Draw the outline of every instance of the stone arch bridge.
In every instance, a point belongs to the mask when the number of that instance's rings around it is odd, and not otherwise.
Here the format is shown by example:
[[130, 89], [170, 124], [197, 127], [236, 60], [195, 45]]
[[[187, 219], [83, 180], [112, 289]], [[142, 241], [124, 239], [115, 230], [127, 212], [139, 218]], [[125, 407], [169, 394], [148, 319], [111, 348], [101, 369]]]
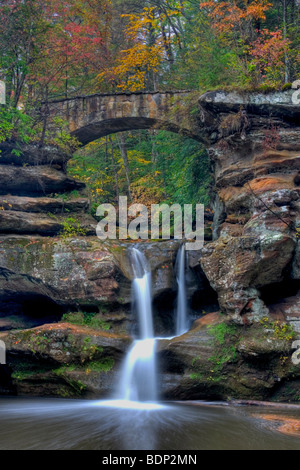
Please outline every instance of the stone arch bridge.
[[177, 92], [146, 92], [107, 94], [99, 94], [54, 101], [50, 103], [49, 108], [50, 117], [58, 116], [65, 120], [68, 124], [71, 134], [76, 136], [83, 145], [110, 134], [120, 132], [137, 129], [161, 129], [178, 133], [203, 141], [199, 129], [199, 124], [192, 117], [191, 108], [197, 104], [198, 96], [191, 92], [185, 91]]

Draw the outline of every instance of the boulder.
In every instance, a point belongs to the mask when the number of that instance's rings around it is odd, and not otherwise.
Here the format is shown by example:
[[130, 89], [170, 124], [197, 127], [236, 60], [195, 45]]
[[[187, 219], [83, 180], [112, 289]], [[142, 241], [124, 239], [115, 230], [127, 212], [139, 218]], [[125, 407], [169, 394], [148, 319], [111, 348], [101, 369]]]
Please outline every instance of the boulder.
[[295, 239], [281, 232], [271, 231], [266, 230], [261, 222], [256, 227], [257, 236], [247, 236], [239, 237], [221, 236], [217, 241], [203, 249], [201, 263], [203, 269], [210, 283], [218, 294], [220, 306], [223, 312], [228, 314], [238, 322], [258, 320], [269, 313], [260, 296], [259, 289], [264, 286], [281, 282], [284, 278], [285, 270], [291, 263], [295, 247]]
[[16, 142], [4, 142], [0, 144], [0, 164], [12, 164], [18, 166], [28, 165], [32, 166], [43, 165], [57, 165], [63, 168], [71, 157], [72, 155], [67, 154], [55, 147], [47, 146], [41, 147], [37, 145], [29, 144], [23, 144]]
[[124, 335], [116, 335], [103, 331], [86, 328], [64, 323], [58, 323], [41, 326], [37, 328], [0, 333], [0, 339], [5, 342], [7, 359], [9, 364], [5, 374], [11, 379], [6, 378], [6, 392], [17, 395], [44, 396], [51, 396], [69, 398], [87, 397], [92, 398], [104, 398], [112, 394], [116, 386], [116, 375], [120, 367], [120, 361], [123, 357], [131, 342], [130, 338]]
[[162, 340], [158, 342], [157, 349], [160, 372], [160, 380], [163, 399], [181, 400], [218, 399], [216, 400], [245, 399], [270, 400], [274, 396], [279, 396], [278, 388], [287, 381], [295, 381], [299, 380], [300, 369], [292, 364], [292, 346], [294, 335], [290, 329], [286, 329], [285, 323], [280, 323], [281, 327], [274, 321], [265, 320], [252, 326], [240, 326], [228, 321], [225, 316], [218, 313], [212, 313], [195, 322], [194, 327], [185, 335], [169, 340]]
[[[30, 281], [34, 279], [39, 285], [43, 285], [53, 301], [62, 307], [75, 308], [94, 308], [96, 312], [98, 307], [105, 305], [125, 305], [131, 302], [130, 280], [126, 279], [108, 248], [96, 238], [71, 238], [61, 239], [45, 238], [8, 238], [2, 237], [0, 245], [0, 266], [16, 274], [24, 276]], [[6, 283], [1, 283], [0, 288], [0, 298], [6, 290]], [[30, 284], [31, 288], [30, 292], [34, 291], [34, 284]], [[41, 302], [41, 315], [43, 314]]]
[[0, 165], [0, 194], [3, 195], [9, 194], [21, 196], [42, 195], [42, 196], [51, 194], [62, 193], [75, 190], [81, 190], [85, 188], [85, 184], [67, 176], [62, 172], [55, 169], [49, 166], [29, 166], [21, 167], [4, 165]]

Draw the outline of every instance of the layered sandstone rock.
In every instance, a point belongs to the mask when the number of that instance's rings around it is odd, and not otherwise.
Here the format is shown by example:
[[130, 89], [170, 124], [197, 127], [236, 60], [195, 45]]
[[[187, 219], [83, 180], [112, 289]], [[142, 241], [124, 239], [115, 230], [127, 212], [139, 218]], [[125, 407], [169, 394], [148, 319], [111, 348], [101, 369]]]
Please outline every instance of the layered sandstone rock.
[[0, 196], [0, 206], [3, 211], [12, 211], [42, 214], [57, 214], [57, 215], [73, 213], [81, 213], [89, 211], [89, 201], [85, 198], [78, 198], [71, 200], [67, 200], [59, 198], [35, 197], [23, 197], [7, 195], [8, 196]]
[[289, 324], [266, 319], [251, 326], [246, 327], [228, 322], [224, 316], [217, 313], [213, 313], [196, 322], [191, 330], [181, 337], [167, 340], [160, 340], [157, 346], [160, 369], [161, 394], [164, 398], [185, 400], [189, 399], [202, 400], [210, 399], [225, 400], [236, 399], [269, 400], [276, 396], [276, 400], [280, 401], [286, 399], [286, 390], [289, 389], [289, 400], [293, 401], [297, 400], [298, 390], [299, 368], [293, 364], [291, 358], [294, 350], [292, 346], [295, 336]]
[[[33, 304], [35, 296], [42, 296], [51, 299], [56, 305], [61, 307], [61, 312], [65, 309], [95, 309], [108, 305], [125, 305], [131, 302], [130, 280], [125, 277], [109, 249], [101, 244], [97, 238], [67, 239], [37, 237], [33, 238], [2, 237], [0, 247], [0, 267], [5, 270], [5, 277], [0, 284], [0, 298], [5, 302], [15, 303], [21, 313], [23, 301], [31, 297]], [[40, 303], [41, 311], [39, 316], [43, 317], [43, 302], [41, 298]], [[19, 276], [19, 284], [14, 283], [15, 276]]]
[[31, 144], [21, 144], [17, 142], [4, 142], [0, 144], [0, 164], [12, 164], [17, 166], [32, 165], [30, 166], [45, 165], [55, 166], [62, 169], [65, 168], [68, 161], [72, 156], [71, 154], [67, 154], [58, 149], [59, 148], [49, 146], [43, 147]]
[[36, 396], [58, 396], [66, 398], [83, 396], [92, 397], [107, 396], [115, 391], [116, 375], [120, 367], [120, 362], [130, 342], [130, 338], [125, 335], [116, 335], [108, 332], [62, 323], [29, 329], [0, 333], [1, 340], [5, 342], [8, 354], [10, 358], [6, 379], [0, 380], [0, 389], [2, 393]]
[[54, 148], [42, 148], [32, 145], [19, 145], [15, 143], [2, 143], [0, 149], [0, 234], [26, 234], [48, 236], [53, 236], [67, 231], [80, 234], [95, 235], [96, 222], [94, 218], [89, 215], [89, 202], [84, 194], [85, 184], [67, 176], [65, 169], [66, 164], [70, 156]]
[[6, 165], [0, 165], [0, 191], [2, 195], [8, 194], [26, 196], [35, 195], [45, 196], [45, 195], [69, 192], [76, 190], [81, 190], [85, 187], [84, 183], [78, 182], [64, 174], [64, 173], [49, 166], [34, 166], [22, 167]]
[[203, 128], [208, 142], [209, 152], [215, 168], [215, 206], [214, 243], [208, 245], [202, 252], [201, 265], [211, 284], [218, 293], [221, 309], [238, 323], [250, 323], [269, 314], [260, 290], [267, 286], [300, 279], [298, 271], [298, 238], [300, 190], [299, 185], [300, 157], [300, 108], [292, 103], [292, 91], [282, 93], [261, 94], [257, 93], [246, 94], [219, 92], [208, 93], [200, 98]]

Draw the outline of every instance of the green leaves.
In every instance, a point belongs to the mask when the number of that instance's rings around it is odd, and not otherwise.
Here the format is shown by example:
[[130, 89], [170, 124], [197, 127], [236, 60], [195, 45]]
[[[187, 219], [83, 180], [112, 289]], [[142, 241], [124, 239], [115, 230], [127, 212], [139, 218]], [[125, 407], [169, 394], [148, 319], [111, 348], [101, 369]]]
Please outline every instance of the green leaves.
[[[19, 140], [20, 142], [27, 143], [34, 139], [35, 131], [32, 126], [33, 122], [32, 118], [23, 113], [19, 110], [11, 107], [11, 108], [4, 107], [0, 106], [0, 142], [14, 138]], [[17, 155], [18, 153], [17, 149], [13, 152]]]

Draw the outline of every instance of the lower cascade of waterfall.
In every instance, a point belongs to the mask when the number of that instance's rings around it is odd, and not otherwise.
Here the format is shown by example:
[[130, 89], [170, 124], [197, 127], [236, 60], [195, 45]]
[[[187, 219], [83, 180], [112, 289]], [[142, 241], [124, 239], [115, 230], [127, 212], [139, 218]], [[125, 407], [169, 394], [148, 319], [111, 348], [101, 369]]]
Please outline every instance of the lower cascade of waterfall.
[[135, 341], [133, 345], [128, 353], [126, 358], [120, 383], [120, 396], [124, 401], [147, 402], [155, 402], [157, 399], [157, 386], [156, 375], [155, 352], [156, 341], [153, 337], [148, 339]]
[[[131, 251], [131, 260], [134, 277], [132, 285], [133, 299], [133, 305], [137, 313], [139, 329], [139, 339], [134, 341], [125, 359], [117, 392], [117, 401], [124, 406], [146, 407], [157, 402], [158, 395], [157, 384], [157, 371], [155, 354], [157, 338], [154, 335], [152, 303], [152, 293], [151, 270], [144, 254], [134, 247]], [[183, 244], [178, 253], [177, 266], [178, 302], [176, 316], [176, 337], [186, 332], [188, 327], [185, 281], [185, 249]]]

